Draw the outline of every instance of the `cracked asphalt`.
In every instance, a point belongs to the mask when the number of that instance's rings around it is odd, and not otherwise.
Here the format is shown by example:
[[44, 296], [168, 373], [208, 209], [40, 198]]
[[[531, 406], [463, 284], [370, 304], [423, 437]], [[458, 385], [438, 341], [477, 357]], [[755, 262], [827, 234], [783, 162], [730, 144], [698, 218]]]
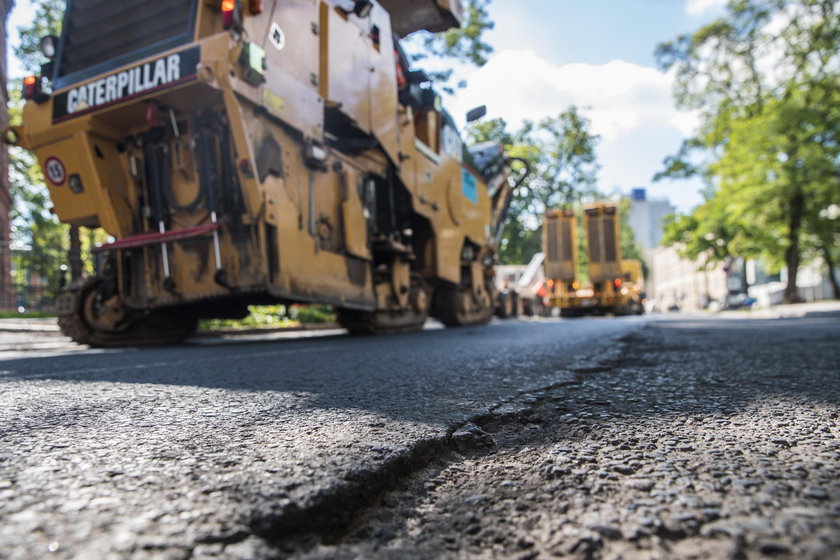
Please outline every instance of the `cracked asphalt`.
[[463, 430], [452, 454], [433, 463], [388, 494], [336, 543], [313, 543], [305, 558], [495, 558], [523, 560], [537, 558], [840, 558], [840, 322], [835, 319], [757, 321], [682, 320], [659, 321], [624, 338], [620, 349], [592, 364], [569, 368], [569, 379], [545, 390], [525, 393]]
[[194, 344], [182, 347], [98, 351], [70, 348], [51, 353], [36, 344], [31, 358], [18, 348], [8, 350], [0, 367], [0, 558], [40, 558], [49, 552], [56, 558], [187, 558], [220, 554], [239, 558], [272, 556], [276, 543], [301, 532], [331, 530], [351, 520], [388, 480], [412, 469], [415, 463], [448, 441], [450, 429], [520, 390], [551, 385], [558, 371], [582, 354], [597, 354], [644, 323], [631, 319], [594, 321], [573, 326], [559, 321], [498, 323], [485, 328], [432, 329], [413, 334], [359, 338], [340, 336], [260, 342]]
[[835, 318], [747, 320], [668, 318], [498, 322], [486, 328], [442, 330], [373, 338], [354, 338], [327, 333], [317, 338], [273, 341], [195, 341], [185, 347], [100, 351], [33, 345], [33, 351], [0, 348], [0, 558], [671, 558], [836, 558], [840, 545], [840, 322]]

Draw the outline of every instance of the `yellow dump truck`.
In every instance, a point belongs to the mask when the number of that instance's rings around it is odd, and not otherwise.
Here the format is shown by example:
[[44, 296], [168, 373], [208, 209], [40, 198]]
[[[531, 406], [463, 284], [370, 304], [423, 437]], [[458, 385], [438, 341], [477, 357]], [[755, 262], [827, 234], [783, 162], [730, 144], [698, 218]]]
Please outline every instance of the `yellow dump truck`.
[[327, 303], [335, 306], [339, 322], [355, 333], [418, 329], [430, 314], [450, 326], [485, 323], [493, 313], [495, 253], [513, 190], [501, 146], [488, 144], [467, 149], [427, 75], [410, 67], [398, 39], [417, 30], [441, 31], [461, 24], [461, 0], [188, 0], [146, 1], [68, 0], [62, 37], [45, 37], [41, 47], [50, 60], [40, 75], [26, 78], [23, 125], [6, 130], [6, 140], [34, 151], [43, 169], [56, 214], [63, 223], [104, 229], [114, 240], [97, 248], [98, 274], [68, 286], [59, 296], [59, 325], [76, 342], [105, 346], [171, 342], [191, 334], [199, 317], [244, 317], [250, 304], [281, 302]]
[[578, 274], [578, 244], [577, 227], [578, 219], [573, 209], [569, 208], [547, 212], [544, 220], [543, 241], [549, 305], [560, 310], [561, 317], [577, 317], [589, 314], [639, 314], [644, 312], [642, 283], [641, 264], [634, 260], [622, 260], [621, 253], [618, 209], [614, 203], [598, 203], [584, 206], [582, 219], [587, 259], [588, 284], [584, 286]]
[[640, 261], [632, 259], [622, 259], [621, 264], [622, 276], [617, 295], [618, 301], [615, 310], [615, 314], [626, 315], [641, 315], [645, 313], [645, 302], [646, 298], [642, 265]]

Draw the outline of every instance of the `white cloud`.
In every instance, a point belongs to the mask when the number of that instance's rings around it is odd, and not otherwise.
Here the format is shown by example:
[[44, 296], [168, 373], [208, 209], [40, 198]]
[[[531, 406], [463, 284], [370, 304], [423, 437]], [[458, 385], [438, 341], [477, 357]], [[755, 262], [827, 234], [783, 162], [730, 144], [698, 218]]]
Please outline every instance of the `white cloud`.
[[532, 50], [502, 52], [494, 56], [487, 65], [470, 76], [467, 89], [458, 93], [455, 103], [456, 114], [464, 113], [460, 109], [487, 103], [491, 115], [504, 117], [514, 127], [526, 119], [534, 120], [558, 114], [571, 104], [584, 108], [592, 123], [593, 132], [600, 134], [605, 142], [616, 142], [622, 135], [639, 127], [648, 126], [671, 127], [685, 135], [690, 134], [698, 123], [691, 114], [676, 111], [671, 96], [672, 77], [655, 69], [616, 60], [603, 65], [573, 64], [558, 66], [537, 56]]
[[[674, 107], [671, 94], [673, 77], [652, 68], [617, 60], [601, 65], [579, 64], [557, 65], [539, 57], [531, 50], [497, 52], [486, 65], [468, 77], [468, 87], [446, 103], [455, 117], [460, 117], [473, 107], [484, 104], [488, 105], [488, 118], [504, 117], [512, 130], [518, 128], [524, 119], [537, 121], [543, 118], [557, 115], [572, 104], [579, 106], [590, 120], [592, 131], [601, 136], [597, 154], [602, 167], [599, 175], [601, 190], [609, 191], [617, 185], [627, 192], [634, 186], [649, 186], [652, 176], [661, 169], [663, 158], [676, 152], [682, 140], [696, 130], [698, 119], [695, 114], [679, 111]], [[668, 196], [680, 207], [685, 209], [701, 200], [696, 192], [697, 184], [677, 183], [662, 183], [649, 187], [653, 195]]]
[[721, 9], [726, 5], [727, 0], [687, 0], [686, 7], [686, 13], [691, 16], [695, 16], [709, 12]]

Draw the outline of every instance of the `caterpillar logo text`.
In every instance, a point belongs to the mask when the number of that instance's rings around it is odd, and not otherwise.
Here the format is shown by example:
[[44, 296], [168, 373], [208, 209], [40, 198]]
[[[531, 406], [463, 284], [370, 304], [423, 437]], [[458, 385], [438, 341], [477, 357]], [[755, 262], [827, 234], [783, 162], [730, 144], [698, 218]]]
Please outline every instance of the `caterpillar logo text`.
[[196, 67], [199, 61], [199, 49], [196, 48], [162, 57], [104, 77], [100, 79], [73, 88], [56, 96], [52, 119], [56, 122], [127, 100], [137, 96], [165, 88], [195, 77]]

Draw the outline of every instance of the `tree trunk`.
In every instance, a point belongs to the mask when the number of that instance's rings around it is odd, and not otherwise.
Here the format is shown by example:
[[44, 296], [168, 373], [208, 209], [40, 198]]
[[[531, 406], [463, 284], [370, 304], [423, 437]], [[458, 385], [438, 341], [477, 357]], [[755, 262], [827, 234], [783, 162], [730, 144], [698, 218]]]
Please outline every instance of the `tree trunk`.
[[71, 277], [71, 281], [75, 281], [81, 278], [83, 273], [83, 264], [81, 256], [81, 243], [79, 226], [71, 226], [69, 232], [70, 242], [70, 246], [68, 254], [68, 258], [70, 266]]
[[787, 284], [784, 291], [783, 304], [801, 303], [803, 301], [797, 290], [796, 282], [800, 260], [799, 236], [804, 214], [805, 200], [801, 187], [798, 187], [789, 201], [790, 205], [790, 217], [788, 239], [788, 246], [785, 253], [785, 260], [788, 272]]
[[822, 248], [824, 259], [828, 268], [828, 273], [832, 289], [834, 299], [840, 299], [840, 286], [834, 268], [834, 263], [831, 257], [830, 247], [825, 244]]

